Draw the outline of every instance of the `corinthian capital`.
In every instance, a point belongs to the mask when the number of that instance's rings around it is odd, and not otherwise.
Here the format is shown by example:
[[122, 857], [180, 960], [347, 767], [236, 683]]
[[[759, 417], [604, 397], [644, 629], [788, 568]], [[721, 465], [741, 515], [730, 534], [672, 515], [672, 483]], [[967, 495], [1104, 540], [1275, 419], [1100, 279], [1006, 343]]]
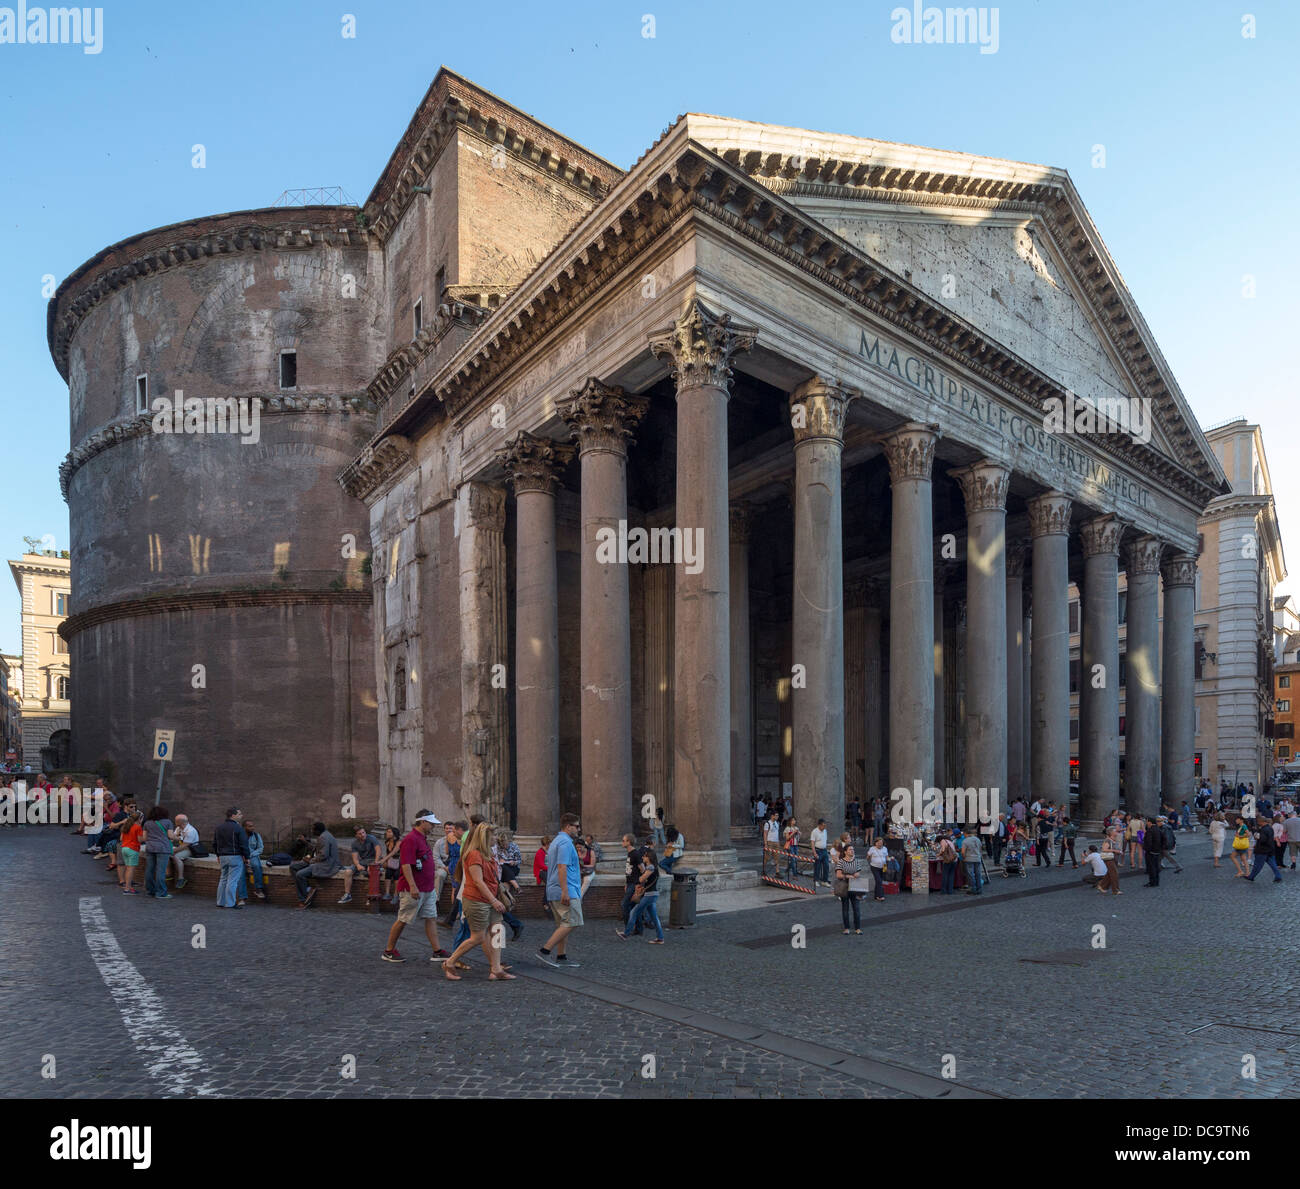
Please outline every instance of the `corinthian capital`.
[[939, 434], [938, 427], [916, 423], [907, 423], [882, 438], [881, 442], [889, 467], [892, 484], [909, 479], [919, 479], [930, 480], [935, 449]]
[[963, 494], [968, 515], [980, 511], [1005, 511], [1010, 472], [1007, 468], [988, 459], [984, 459], [972, 465], [948, 472], [958, 482]]
[[1114, 515], [1103, 515], [1085, 521], [1081, 527], [1081, 540], [1084, 557], [1106, 554], [1118, 555], [1120, 539], [1124, 525]]
[[648, 409], [648, 401], [645, 397], [629, 395], [620, 387], [608, 387], [592, 377], [579, 389], [572, 390], [569, 397], [557, 400], [557, 411], [571, 427], [582, 454], [601, 451], [626, 456], [628, 442], [632, 441], [632, 431]]
[[1051, 535], [1063, 535], [1068, 534], [1072, 504], [1070, 497], [1058, 491], [1050, 491], [1030, 498], [1027, 502], [1031, 533], [1035, 537]]
[[1159, 572], [1163, 546], [1157, 537], [1145, 534], [1135, 540], [1128, 548], [1127, 571], [1130, 576], [1138, 574], [1155, 574]]
[[1186, 554], [1176, 554], [1165, 561], [1161, 567], [1161, 572], [1165, 587], [1184, 586], [1193, 586], [1195, 582], [1196, 568], [1196, 559]]
[[526, 492], [541, 492], [554, 495], [558, 485], [558, 474], [572, 459], [574, 452], [572, 445], [534, 436], [526, 431], [520, 431], [507, 445], [496, 452], [496, 456], [507, 472], [517, 495]]
[[790, 397], [791, 418], [796, 445], [814, 439], [827, 439], [842, 443], [845, 419], [849, 403], [861, 394], [857, 391], [816, 377], [798, 386]]
[[732, 375], [730, 360], [734, 354], [751, 349], [758, 337], [755, 329], [733, 325], [730, 315], [714, 313], [696, 298], [692, 298], [690, 305], [670, 329], [649, 336], [649, 346], [655, 357], [668, 358], [679, 390], [707, 386], [729, 390]]

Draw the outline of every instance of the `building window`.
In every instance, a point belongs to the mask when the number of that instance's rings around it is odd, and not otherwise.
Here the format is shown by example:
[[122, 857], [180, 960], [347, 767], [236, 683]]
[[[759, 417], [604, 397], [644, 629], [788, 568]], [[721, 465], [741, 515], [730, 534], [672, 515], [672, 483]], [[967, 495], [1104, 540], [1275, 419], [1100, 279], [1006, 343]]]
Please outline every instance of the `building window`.
[[1285, 713], [1289, 712], [1291, 708], [1290, 699], [1282, 699], [1278, 701], [1277, 706], [1278, 711]]
[[1274, 737], [1279, 738], [1294, 739], [1295, 723], [1289, 723], [1276, 722], [1275, 727]]
[[1074, 634], [1080, 632], [1080, 603], [1076, 600], [1069, 603], [1069, 633]]
[[70, 700], [70, 678], [67, 676], [60, 676], [57, 680], [57, 700]]
[[1198, 680], [1202, 679], [1203, 675], [1204, 656], [1206, 651], [1202, 642], [1198, 641], [1194, 643], [1194, 678]]
[[279, 377], [279, 388], [284, 389], [293, 389], [297, 387], [296, 350], [286, 350], [280, 352]]
[[1126, 716], [1121, 715], [1119, 719], [1119, 725], [1118, 732], [1120, 737], [1124, 737], [1126, 733]]
[[66, 616], [68, 613], [68, 596], [67, 592], [55, 592], [54, 600], [55, 602], [55, 614], [59, 616]]
[[1290, 674], [1286, 675], [1279, 675], [1278, 682], [1279, 688], [1283, 688], [1290, 689]]
[[1277, 753], [1278, 759], [1285, 760], [1290, 758], [1290, 748], [1284, 745], [1279, 747]]
[[423, 329], [422, 307], [422, 299], [417, 299], [413, 307], [413, 337], [418, 337]]
[[1080, 726], [1078, 718], [1071, 718], [1069, 730], [1069, 738], [1072, 742], [1078, 740], [1080, 735]]
[[1127, 591], [1120, 591], [1118, 594], [1118, 626], [1125, 626], [1127, 618]]
[[438, 268], [436, 275], [435, 290], [437, 303], [441, 305], [446, 287], [446, 266]]
[[1071, 659], [1069, 669], [1070, 689], [1070, 693], [1074, 694], [1079, 692], [1080, 673], [1080, 659]]
[[1121, 653], [1119, 657], [1119, 669], [1118, 676], [1119, 688], [1124, 689], [1127, 683], [1127, 664], [1126, 653]]
[[398, 660], [394, 673], [393, 686], [392, 713], [404, 712], [407, 708], [407, 672], [405, 662]]
[[147, 375], [136, 376], [135, 386], [136, 394], [136, 413], [145, 413], [149, 411], [148, 383]]
[[68, 654], [68, 643], [57, 633], [53, 633], [53, 651], [57, 654]]
[[1194, 708], [1194, 735], [1199, 735], [1201, 732], [1201, 708], [1198, 706]]

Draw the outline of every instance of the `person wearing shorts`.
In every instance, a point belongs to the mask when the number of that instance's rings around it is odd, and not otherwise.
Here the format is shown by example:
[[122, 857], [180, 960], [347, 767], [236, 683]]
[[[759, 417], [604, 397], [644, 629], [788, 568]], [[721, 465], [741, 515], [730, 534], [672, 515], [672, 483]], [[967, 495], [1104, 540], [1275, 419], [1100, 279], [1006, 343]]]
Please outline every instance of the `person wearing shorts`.
[[538, 957], [543, 963], [556, 968], [576, 968], [579, 964], [567, 959], [566, 948], [568, 933], [584, 924], [581, 899], [581, 883], [580, 864], [574, 840], [579, 833], [580, 823], [578, 816], [570, 813], [562, 816], [560, 830], [552, 842], [547, 857], [546, 898], [557, 928], [539, 950]]
[[119, 853], [120, 860], [119, 881], [123, 893], [135, 895], [139, 892], [132, 886], [135, 870], [141, 866], [141, 853], [144, 843], [144, 831], [140, 818], [140, 814], [135, 812], [121, 831]]
[[400, 963], [406, 961], [395, 947], [405, 926], [419, 919], [424, 922], [426, 934], [434, 950], [433, 960], [437, 961], [448, 955], [441, 947], [437, 930], [436, 863], [427, 838], [433, 827], [441, 824], [431, 811], [423, 810], [417, 816], [412, 829], [402, 840], [399, 852], [401, 874], [397, 883], [399, 902], [397, 918], [390, 930], [382, 959], [389, 962]]

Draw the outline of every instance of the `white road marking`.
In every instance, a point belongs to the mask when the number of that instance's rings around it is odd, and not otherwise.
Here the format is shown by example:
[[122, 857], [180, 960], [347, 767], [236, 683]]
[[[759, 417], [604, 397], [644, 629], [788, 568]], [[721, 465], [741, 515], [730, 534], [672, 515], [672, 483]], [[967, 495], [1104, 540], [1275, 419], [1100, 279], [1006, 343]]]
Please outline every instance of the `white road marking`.
[[147, 1071], [161, 1082], [168, 1097], [188, 1097], [216, 1094], [210, 1086], [196, 1082], [204, 1073], [205, 1063], [200, 1055], [167, 1020], [163, 1002], [126, 956], [106, 920], [100, 897], [84, 897], [79, 900], [80, 918], [91, 955], [123, 1019], [136, 1050], [145, 1058]]

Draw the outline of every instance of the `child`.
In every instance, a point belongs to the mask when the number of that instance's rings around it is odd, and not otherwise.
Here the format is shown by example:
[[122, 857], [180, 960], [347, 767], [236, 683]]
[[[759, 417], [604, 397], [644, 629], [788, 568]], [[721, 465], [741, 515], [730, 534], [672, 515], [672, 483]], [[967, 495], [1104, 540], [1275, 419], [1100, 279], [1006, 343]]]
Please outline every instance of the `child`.
[[120, 862], [118, 866], [118, 878], [120, 887], [124, 894], [139, 894], [132, 886], [134, 872], [141, 862], [140, 856], [143, 849], [144, 831], [139, 811], [133, 811], [121, 833], [120, 848]]

